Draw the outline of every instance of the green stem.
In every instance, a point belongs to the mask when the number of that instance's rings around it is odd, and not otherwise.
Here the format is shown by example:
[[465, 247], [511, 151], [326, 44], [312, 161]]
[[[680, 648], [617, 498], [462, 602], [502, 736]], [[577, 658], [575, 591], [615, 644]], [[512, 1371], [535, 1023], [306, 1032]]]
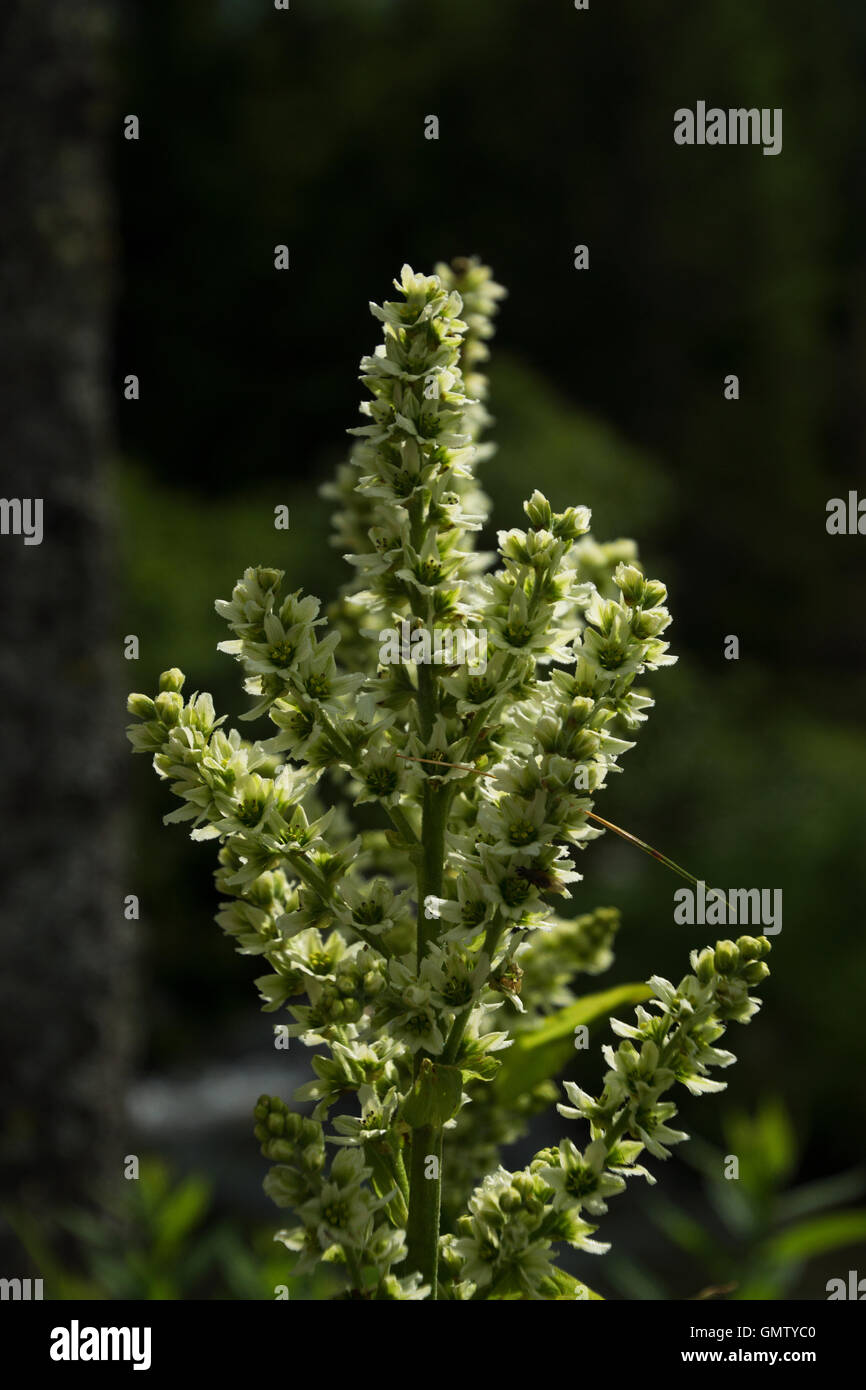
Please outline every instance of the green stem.
[[[430, 1285], [430, 1300], [437, 1300], [438, 1249], [441, 1197], [441, 1181], [443, 1132], [441, 1128], [428, 1125], [414, 1129], [412, 1137], [409, 1219], [407, 1229], [408, 1256], [407, 1267], [419, 1271], [424, 1282]], [[436, 1158], [432, 1177], [425, 1176], [430, 1158]]]
[[332, 895], [328, 884], [324, 876], [318, 868], [306, 860], [303, 851], [289, 850], [283, 850], [283, 856], [292, 867], [299, 878], [318, 895], [324, 903], [328, 903]]
[[386, 808], [393, 825], [408, 843], [415, 845], [420, 843], [417, 835], [404, 812], [398, 806], [390, 806]]
[[417, 884], [417, 970], [420, 970], [430, 937], [436, 931], [436, 919], [428, 919], [425, 914], [424, 904], [428, 895], [441, 896], [443, 881], [447, 812], [450, 801], [450, 790], [447, 784], [434, 788], [429, 780], [425, 785], [423, 795], [423, 823], [421, 852], [418, 865]]
[[[437, 1298], [438, 1244], [441, 1201], [442, 1130], [431, 1126], [422, 1126], [413, 1130], [410, 1184], [409, 1217], [407, 1227], [408, 1265], [419, 1272], [430, 1288], [430, 1299]], [[428, 921], [423, 906], [428, 895], [441, 896], [444, 870], [446, 822], [451, 796], [450, 787], [429, 777], [424, 784], [421, 835], [417, 866], [417, 969], [420, 973], [430, 936], [435, 930], [435, 919]], [[432, 734], [437, 701], [437, 682], [435, 674], [429, 666], [418, 667], [418, 710], [420, 735], [426, 742]], [[430, 1156], [436, 1159], [431, 1177], [425, 1171]], [[420, 1052], [416, 1057], [416, 1073], [422, 1059]]]
[[[695, 1025], [696, 1016], [692, 1015], [678, 1024], [660, 1050], [659, 1056], [658, 1069], [664, 1069], [674, 1056], [681, 1041]], [[628, 1128], [630, 1116], [627, 1105], [620, 1113], [618, 1117], [603, 1134], [603, 1140], [609, 1153]]]
[[[407, 1228], [408, 1266], [420, 1272], [425, 1283], [430, 1284], [430, 1299], [437, 1297], [438, 1245], [442, 1173], [442, 1130], [428, 1125], [413, 1129], [410, 1186], [409, 1219]], [[429, 894], [441, 897], [445, 848], [445, 831], [450, 794], [447, 784], [434, 787], [429, 780], [424, 787], [422, 849], [418, 865], [417, 966], [419, 972], [427, 947], [429, 930], [435, 931], [435, 919], [429, 922], [424, 913], [424, 901]], [[432, 1156], [436, 1159], [432, 1176], [425, 1175], [427, 1160]], [[416, 1057], [416, 1074], [422, 1058], [419, 1052]]]
[[360, 1261], [355, 1253], [346, 1247], [343, 1248], [348, 1272], [354, 1288], [360, 1292], [363, 1288], [363, 1279]]

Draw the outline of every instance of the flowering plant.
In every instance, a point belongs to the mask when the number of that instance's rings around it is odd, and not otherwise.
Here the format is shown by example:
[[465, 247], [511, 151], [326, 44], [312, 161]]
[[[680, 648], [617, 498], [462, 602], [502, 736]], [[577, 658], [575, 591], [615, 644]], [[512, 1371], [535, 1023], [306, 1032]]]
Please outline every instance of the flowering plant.
[[[346, 1296], [395, 1300], [595, 1297], [554, 1263], [558, 1245], [599, 1253], [597, 1222], [631, 1176], [654, 1180], [640, 1157], [664, 1158], [686, 1135], [672, 1127], [675, 1084], [697, 1093], [723, 1088], [708, 1073], [735, 1060], [717, 1045], [729, 1021], [747, 1022], [759, 1006], [749, 992], [766, 976], [767, 939], [746, 937], [691, 953], [691, 974], [578, 998], [574, 980], [609, 967], [619, 914], [607, 908], [566, 920], [552, 906], [580, 879], [572, 858], [602, 832], [592, 807], [654, 703], [638, 680], [674, 660], [662, 635], [670, 623], [664, 584], [644, 576], [632, 542], [596, 543], [585, 506], [556, 511], [537, 490], [525, 504], [528, 527], [499, 532], [496, 558], [475, 549], [488, 509], [475, 469], [489, 452], [484, 362], [501, 288], [476, 261], [459, 261], [425, 277], [404, 266], [394, 301], [371, 307], [384, 341], [360, 366], [368, 397], [352, 454], [327, 492], [338, 504], [336, 538], [354, 573], [326, 618], [316, 598], [284, 591], [281, 570], [251, 567], [217, 609], [232, 633], [219, 647], [237, 658], [254, 704], [243, 720], [266, 716], [275, 732], [256, 742], [224, 728], [207, 693], [184, 698], [181, 671], [164, 672], [155, 697], [130, 696], [132, 749], [147, 753], [181, 804], [165, 820], [189, 822], [193, 839], [218, 841], [219, 922], [241, 953], [259, 955], [267, 969], [257, 981], [265, 1010], [287, 1014], [279, 1030], [313, 1048], [313, 1078], [294, 1098], [315, 1104], [309, 1117], [266, 1095], [257, 1103], [255, 1131], [271, 1167], [264, 1186], [292, 1222], [277, 1238], [299, 1255], [299, 1271], [325, 1260], [341, 1272]], [[611, 1020], [620, 1045], [603, 1049], [608, 1068], [598, 1098], [567, 1082], [560, 1113], [581, 1127], [514, 1174], [498, 1164], [499, 1149], [559, 1094], [550, 1079], [562, 1066], [561, 1040], [624, 1002], [638, 1005], [634, 1025]], [[442, 640], [404, 644], [383, 664], [380, 634], [400, 628], [433, 639], [454, 628], [480, 638], [485, 660], [458, 661]]]

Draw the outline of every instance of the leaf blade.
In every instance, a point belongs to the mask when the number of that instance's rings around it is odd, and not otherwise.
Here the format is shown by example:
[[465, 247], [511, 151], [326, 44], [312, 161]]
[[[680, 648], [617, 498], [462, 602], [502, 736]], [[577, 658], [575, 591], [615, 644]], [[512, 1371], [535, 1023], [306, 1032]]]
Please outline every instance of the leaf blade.
[[492, 1083], [497, 1099], [504, 1104], [563, 1069], [572, 1052], [575, 1027], [588, 1026], [623, 1006], [641, 1003], [651, 997], [653, 989], [647, 984], [633, 982], [586, 996], [545, 1019], [540, 1027], [517, 1035]]

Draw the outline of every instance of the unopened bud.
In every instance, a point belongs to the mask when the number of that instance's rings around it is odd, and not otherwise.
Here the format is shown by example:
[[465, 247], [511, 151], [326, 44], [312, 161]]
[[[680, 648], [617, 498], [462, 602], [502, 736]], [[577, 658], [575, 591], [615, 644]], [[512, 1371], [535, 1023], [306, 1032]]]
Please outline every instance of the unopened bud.
[[735, 942], [728, 940], [716, 943], [715, 952], [715, 965], [718, 972], [726, 975], [733, 972], [739, 964], [739, 954]]
[[697, 961], [696, 974], [700, 984], [705, 986], [709, 983], [716, 971], [715, 960], [715, 954], [711, 947], [707, 947], [701, 951]]
[[181, 692], [185, 681], [185, 674], [178, 668], [172, 668], [160, 674], [159, 683], [159, 688], [160, 692]]
[[174, 727], [178, 722], [183, 706], [183, 700], [180, 694], [172, 692], [163, 692], [158, 695], [154, 703], [157, 716], [166, 727]]
[[153, 720], [156, 715], [156, 708], [152, 699], [144, 694], [136, 693], [130, 693], [127, 702], [127, 711], [134, 716], [143, 720]]
[[621, 563], [615, 569], [614, 579], [622, 593], [624, 602], [629, 606], [633, 606], [641, 602], [644, 596], [646, 588], [646, 581], [643, 575], [635, 566]]

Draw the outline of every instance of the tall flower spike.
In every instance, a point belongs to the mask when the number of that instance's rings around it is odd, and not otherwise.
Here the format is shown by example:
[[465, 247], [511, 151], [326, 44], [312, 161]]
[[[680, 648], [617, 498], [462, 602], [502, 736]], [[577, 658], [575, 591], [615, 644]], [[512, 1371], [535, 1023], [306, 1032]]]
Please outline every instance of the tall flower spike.
[[[237, 660], [254, 707], [241, 718], [269, 722], [271, 737], [248, 740], [217, 715], [209, 694], [183, 695], [183, 672], [164, 671], [155, 696], [130, 695], [132, 749], [148, 754], [178, 803], [165, 820], [186, 823], [193, 839], [218, 841], [219, 922], [239, 952], [261, 958], [256, 987], [281, 1039], [316, 1049], [312, 1079], [295, 1096], [316, 1106], [312, 1119], [294, 1114], [282, 1100], [263, 1096], [256, 1109], [256, 1132], [272, 1165], [265, 1188], [293, 1217], [278, 1237], [306, 1270], [325, 1265], [341, 1276], [343, 1297], [380, 1299], [558, 1297], [569, 1279], [552, 1262], [558, 1242], [599, 1253], [592, 1223], [638, 1167], [642, 1151], [661, 1157], [681, 1138], [667, 1092], [677, 1079], [697, 1093], [719, 1088], [708, 1072], [733, 1060], [716, 1045], [728, 1020], [750, 1018], [768, 944], [746, 938], [694, 955], [694, 972], [677, 987], [653, 977], [654, 1000], [604, 1053], [609, 1067], [599, 1100], [569, 1087], [567, 1114], [591, 1125], [583, 1151], [569, 1138], [515, 1175], [500, 1166], [499, 1153], [558, 1092], [536, 1063], [550, 1012], [575, 1003], [574, 977], [608, 968], [619, 915], [603, 908], [565, 923], [554, 907], [581, 882], [572, 859], [600, 833], [593, 803], [645, 721], [653, 700], [636, 682], [669, 662], [664, 585], [645, 577], [629, 541], [600, 546], [589, 536], [590, 511], [577, 505], [557, 512], [538, 490], [525, 503], [527, 526], [499, 532], [497, 568], [473, 546], [489, 509], [475, 478], [488, 423], [483, 365], [501, 290], [480, 263], [466, 260], [424, 277], [404, 266], [396, 300], [371, 306], [384, 340], [361, 364], [368, 396], [352, 453], [332, 494], [344, 503], [336, 534], [353, 575], [328, 624], [314, 596], [285, 591], [281, 569], [251, 566], [217, 608], [231, 633], [220, 648]], [[458, 625], [477, 640], [474, 657], [440, 638]], [[458, 1220], [455, 1236], [439, 1241], [441, 1205]], [[625, 986], [628, 997], [646, 998], [643, 986]]]
[[[371, 667], [373, 644], [358, 642], [358, 621], [374, 594], [382, 627], [390, 609], [401, 615], [417, 610], [406, 587], [413, 582], [395, 573], [396, 560], [407, 537], [407, 512], [417, 487], [435, 479], [424, 536], [414, 527], [415, 549], [424, 541], [454, 558], [473, 549], [474, 537], [489, 506], [475, 480], [474, 467], [492, 448], [476, 444], [491, 419], [482, 403], [487, 393], [487, 379], [478, 368], [485, 357], [497, 303], [506, 293], [479, 262], [466, 260], [439, 267], [440, 277], [417, 276], [406, 266], [397, 285], [406, 302], [371, 306], [371, 312], [384, 324], [384, 343], [361, 362], [362, 380], [374, 399], [362, 405], [361, 411], [381, 423], [352, 431], [359, 439], [334, 482], [323, 486], [322, 494], [338, 503], [333, 543], [350, 556], [357, 573], [328, 612], [330, 621], [340, 630], [362, 668]], [[439, 619], [456, 612], [454, 600], [439, 605]], [[472, 372], [468, 389], [463, 371]]]

